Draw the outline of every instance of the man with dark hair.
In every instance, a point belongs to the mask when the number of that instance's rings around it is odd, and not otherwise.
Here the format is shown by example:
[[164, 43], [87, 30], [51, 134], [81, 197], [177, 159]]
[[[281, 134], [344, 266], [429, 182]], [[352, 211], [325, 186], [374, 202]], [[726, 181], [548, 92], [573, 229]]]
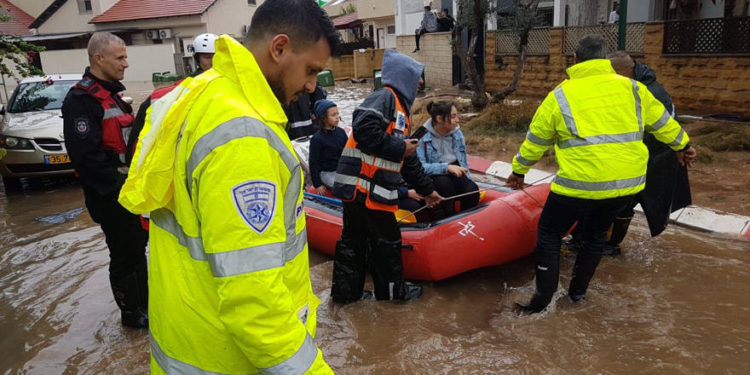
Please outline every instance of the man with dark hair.
[[194, 78], [189, 78], [153, 104], [119, 201], [134, 213], [151, 212], [150, 240], [151, 344], [151, 373], [294, 374], [332, 374], [314, 340], [318, 299], [313, 293], [310, 281], [304, 211], [302, 207], [303, 181], [301, 167], [285, 131], [286, 119], [282, 106], [315, 89], [317, 73], [321, 71], [338, 43], [338, 34], [324, 11], [311, 0], [267, 0], [255, 10], [246, 46], [226, 35], [217, 38], [213, 68]]
[[536, 276], [536, 291], [528, 304], [517, 306], [525, 313], [539, 313], [550, 303], [558, 285], [561, 236], [581, 217], [581, 235], [584, 245], [577, 255], [568, 294], [574, 302], [583, 301], [590, 281], [601, 258], [607, 230], [616, 216], [645, 185], [648, 150], [642, 141], [644, 129], [676, 151], [681, 164], [691, 164], [697, 154], [689, 144], [689, 137], [659, 101], [639, 82], [616, 74], [606, 56], [606, 44], [602, 35], [587, 35], [579, 41], [574, 56], [576, 64], [566, 70], [570, 78], [548, 94], [536, 112], [524, 142], [512, 162], [513, 172], [508, 176], [507, 183], [514, 188], [522, 188], [525, 174], [541, 157], [550, 145], [554, 145], [559, 168], [538, 224], [537, 244], [535, 250]]
[[438, 28], [438, 24], [436, 16], [431, 10], [431, 6], [425, 6], [423, 18], [421, 22], [420, 28], [415, 31], [415, 35], [416, 47], [413, 53], [419, 52], [420, 48], [420, 37], [426, 33], [436, 32]]
[[147, 270], [145, 250], [148, 234], [141, 226], [139, 217], [130, 213], [117, 202], [117, 197], [127, 175], [127, 134], [132, 128], [133, 119], [132, 106], [122, 101], [119, 93], [125, 89], [121, 82], [128, 67], [125, 41], [109, 32], [98, 32], [93, 34], [88, 43], [89, 66], [85, 71], [83, 79], [70, 90], [63, 103], [62, 111], [66, 149], [77, 172], [80, 176], [87, 208], [93, 220], [101, 226], [110, 254], [109, 277], [115, 300], [121, 312], [122, 325], [135, 328], [148, 328], [148, 303]]
[[437, 19], [438, 26], [437, 28], [437, 32], [445, 32], [453, 30], [455, 22], [455, 20], [449, 13], [448, 8], [444, 8]]

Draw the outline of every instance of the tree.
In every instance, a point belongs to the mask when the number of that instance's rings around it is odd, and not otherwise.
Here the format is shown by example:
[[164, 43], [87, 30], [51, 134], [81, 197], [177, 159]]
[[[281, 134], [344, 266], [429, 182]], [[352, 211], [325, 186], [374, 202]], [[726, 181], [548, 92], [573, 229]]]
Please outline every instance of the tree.
[[[494, 12], [494, 0], [459, 0], [455, 32], [453, 38], [453, 45], [454, 51], [461, 61], [462, 71], [466, 73], [471, 83], [474, 93], [471, 100], [473, 106], [479, 109], [483, 108], [487, 105], [488, 101], [485, 91], [486, 85], [483, 77], [478, 71], [476, 67], [476, 48], [480, 33], [484, 32], [486, 18], [488, 14]], [[462, 31], [466, 31], [470, 32], [471, 36], [468, 43], [468, 47], [464, 48], [461, 38]]]
[[492, 102], [500, 102], [509, 95], [515, 92], [526, 61], [526, 53], [528, 44], [529, 34], [532, 28], [538, 24], [540, 20], [540, 16], [537, 10], [539, 0], [520, 0], [516, 8], [515, 15], [506, 17], [500, 19], [500, 25], [506, 28], [512, 29], [519, 39], [518, 50], [519, 55], [518, 62], [512, 81], [504, 88], [499, 92], [493, 94]]
[[[12, 76], [16, 76], [6, 62], [11, 61], [15, 64], [15, 72], [24, 77], [32, 75], [42, 75], [42, 71], [30, 63], [29, 58], [29, 53], [38, 53], [45, 49], [43, 47], [34, 45], [24, 41], [18, 36], [4, 34], [0, 33], [0, 72], [5, 75]], [[0, 5], [0, 22], [9, 22], [11, 19], [9, 15], [2, 11], [2, 5]]]

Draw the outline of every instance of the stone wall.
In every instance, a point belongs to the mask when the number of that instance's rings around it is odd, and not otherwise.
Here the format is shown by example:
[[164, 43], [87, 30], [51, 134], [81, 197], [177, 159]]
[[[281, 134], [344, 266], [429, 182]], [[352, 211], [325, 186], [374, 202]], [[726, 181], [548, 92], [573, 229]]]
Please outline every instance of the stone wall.
[[[735, 113], [750, 116], [750, 56], [695, 55], [691, 56], [662, 55], [663, 31], [663, 23], [649, 23], [645, 25], [644, 48], [641, 60], [656, 71], [658, 80], [671, 95], [678, 112], [725, 113]], [[551, 28], [550, 33], [549, 56], [528, 56], [515, 95], [541, 99], [558, 84], [566, 78], [565, 69], [573, 64], [573, 58], [562, 53], [564, 28]], [[510, 83], [518, 63], [518, 56], [495, 56], [495, 34], [488, 31], [486, 41], [486, 54], [485, 63], [487, 87], [490, 92], [498, 91]]]
[[656, 71], [658, 81], [665, 87], [672, 97], [678, 112], [682, 109], [694, 110], [705, 113], [736, 113], [750, 116], [750, 56], [665, 56], [661, 54], [662, 49], [663, 23], [646, 24], [646, 34], [644, 42], [644, 62]]
[[334, 79], [341, 79], [352, 78], [354, 75], [354, 71], [353, 56], [350, 55], [346, 56], [342, 56], [334, 57], [330, 58], [327, 64], [326, 69], [331, 69], [333, 72]]
[[397, 50], [400, 52], [410, 56], [421, 63], [425, 64], [425, 82], [428, 87], [452, 87], [452, 59], [451, 36], [451, 32], [441, 32], [439, 33], [428, 33], [423, 35], [420, 39], [420, 51], [415, 53], [411, 52], [415, 49], [415, 39], [413, 35], [403, 35], [397, 36]]
[[354, 51], [353, 60], [353, 78], [373, 78], [373, 70], [382, 68], [382, 62], [385, 49], [367, 49], [362, 53], [356, 50]]
[[385, 49], [368, 49], [361, 53], [356, 49], [353, 55], [347, 55], [335, 57], [331, 57], [326, 65], [326, 69], [330, 69], [333, 71], [334, 79], [363, 78], [373, 78], [373, 70], [382, 68], [382, 61]]

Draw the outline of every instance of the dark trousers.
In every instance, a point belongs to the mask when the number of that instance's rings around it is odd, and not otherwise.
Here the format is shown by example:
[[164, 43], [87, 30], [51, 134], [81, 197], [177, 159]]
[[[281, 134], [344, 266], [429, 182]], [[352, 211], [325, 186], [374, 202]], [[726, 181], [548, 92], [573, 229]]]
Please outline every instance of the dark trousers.
[[100, 225], [105, 235], [105, 239], [110, 253], [109, 277], [115, 300], [122, 311], [133, 311], [139, 309], [146, 310], [148, 298], [147, 277], [147, 266], [145, 250], [148, 239], [148, 232], [141, 227], [140, 217], [129, 212], [118, 203], [116, 195], [107, 197], [86, 191], [85, 195], [87, 208], [93, 220]]
[[536, 292], [532, 302], [538, 307], [547, 305], [551, 300], [557, 288], [559, 276], [559, 258], [562, 235], [571, 227], [576, 220], [582, 217], [580, 233], [583, 246], [577, 255], [569, 290], [572, 299], [578, 300], [584, 297], [589, 283], [600, 261], [606, 238], [606, 232], [618, 213], [633, 200], [632, 196], [600, 200], [579, 199], [550, 193], [542, 212], [538, 226], [537, 242], [534, 254], [536, 266]]
[[422, 28], [421, 28], [415, 33], [416, 49], [420, 49], [420, 40], [421, 36], [429, 32]]
[[401, 255], [401, 234], [393, 213], [389, 212], [369, 209], [365, 206], [365, 198], [358, 192], [354, 202], [343, 202], [343, 227], [341, 239], [338, 241], [335, 254], [332, 284], [332, 296], [334, 301], [341, 302], [357, 300], [362, 296], [368, 265], [372, 273], [376, 299], [383, 300], [403, 299], [405, 292], [405, 284], [403, 280], [403, 267]]
[[[432, 178], [436, 191], [444, 198], [450, 197], [456, 195], [479, 190], [477, 184], [465, 175], [457, 178], [453, 175], [434, 175]], [[479, 201], [479, 193], [472, 194], [456, 199], [447, 200], [430, 210], [430, 216], [432, 220], [439, 220], [446, 217], [452, 216], [455, 212], [455, 203], [458, 199], [462, 211], [476, 206]]]

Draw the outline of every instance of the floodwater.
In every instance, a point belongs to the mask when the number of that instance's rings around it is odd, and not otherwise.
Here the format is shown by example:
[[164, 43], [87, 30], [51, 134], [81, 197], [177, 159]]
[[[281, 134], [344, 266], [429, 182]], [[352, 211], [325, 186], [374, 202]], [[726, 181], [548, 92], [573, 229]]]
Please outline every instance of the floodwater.
[[[311, 251], [311, 274], [314, 291], [321, 299], [317, 338], [328, 362], [340, 374], [635, 374], [750, 374], [750, 242], [705, 234], [673, 226], [656, 239], [650, 239], [644, 217], [636, 216], [620, 257], [603, 259], [592, 283], [587, 301], [577, 305], [568, 301], [563, 288], [569, 282], [573, 259], [567, 255], [562, 262], [561, 288], [549, 312], [524, 318], [511, 311], [514, 301], [526, 301], [533, 291], [533, 262], [530, 256], [502, 266], [479, 269], [441, 282], [425, 283], [423, 298], [407, 303], [360, 302], [343, 306], [330, 303], [331, 259]], [[66, 178], [25, 181], [24, 192], [7, 195], [0, 189], [0, 355], [0, 374], [147, 374], [149, 363], [148, 333], [123, 328], [109, 288], [107, 274], [108, 254], [101, 231], [85, 212], [82, 192], [74, 179]], [[337, 88], [329, 97], [338, 102], [346, 124], [352, 110], [370, 87]], [[128, 84], [138, 103], [153, 87]]]

